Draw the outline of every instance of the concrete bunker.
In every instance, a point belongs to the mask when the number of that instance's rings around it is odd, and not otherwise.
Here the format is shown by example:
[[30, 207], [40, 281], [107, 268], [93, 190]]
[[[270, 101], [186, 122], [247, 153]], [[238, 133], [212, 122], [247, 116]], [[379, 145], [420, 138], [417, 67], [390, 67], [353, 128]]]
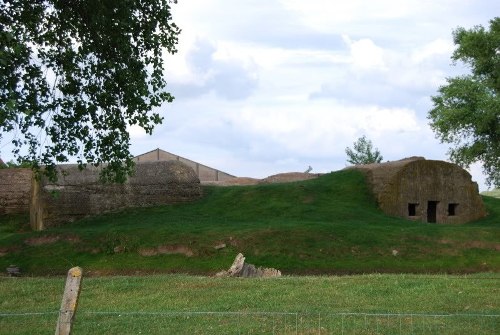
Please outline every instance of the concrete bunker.
[[443, 161], [427, 160], [422, 157], [412, 157], [403, 160], [378, 164], [361, 165], [352, 167], [365, 173], [368, 182], [377, 200], [379, 206], [386, 214], [429, 223], [466, 223], [486, 216], [484, 205], [478, 191], [478, 184], [472, 181], [469, 173], [457, 165]]
[[33, 230], [41, 230], [73, 221], [85, 217], [114, 211], [132, 207], [144, 207], [191, 201], [199, 198], [202, 193], [199, 179], [193, 169], [179, 161], [136, 162], [135, 173], [123, 184], [108, 183], [104, 184], [99, 181], [100, 168], [88, 167], [80, 171], [77, 165], [58, 165], [58, 181], [52, 182], [43, 177], [40, 181], [33, 180], [31, 189], [30, 212], [30, 222]]

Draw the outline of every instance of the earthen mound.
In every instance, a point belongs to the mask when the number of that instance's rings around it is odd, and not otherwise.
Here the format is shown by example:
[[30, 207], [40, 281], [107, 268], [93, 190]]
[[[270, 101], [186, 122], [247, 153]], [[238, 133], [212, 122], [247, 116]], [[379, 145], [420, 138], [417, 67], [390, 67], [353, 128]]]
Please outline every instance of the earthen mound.
[[255, 178], [243, 177], [238, 177], [222, 181], [203, 181], [202, 184], [205, 185], [226, 186], [237, 186], [254, 185], [258, 184], [260, 180]]
[[316, 178], [320, 175], [318, 174], [305, 173], [295, 172], [291, 172], [287, 173], [282, 173], [270, 176], [259, 181], [260, 184], [279, 183], [291, 182], [298, 181], [307, 180]]

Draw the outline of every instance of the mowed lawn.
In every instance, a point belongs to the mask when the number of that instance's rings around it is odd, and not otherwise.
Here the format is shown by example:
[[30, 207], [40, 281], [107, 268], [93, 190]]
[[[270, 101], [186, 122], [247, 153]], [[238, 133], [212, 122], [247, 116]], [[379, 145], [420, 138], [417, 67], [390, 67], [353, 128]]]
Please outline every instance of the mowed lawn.
[[416, 222], [387, 216], [378, 209], [361, 172], [346, 170], [327, 174], [313, 180], [281, 184], [225, 187], [204, 187], [204, 197], [195, 202], [150, 208], [133, 209], [86, 219], [41, 232], [30, 231], [27, 216], [0, 216], [0, 270], [12, 264], [19, 266], [24, 275], [61, 275], [74, 265], [82, 266], [86, 274], [101, 275], [180, 273], [211, 275], [230, 266], [237, 253], [242, 252], [250, 263], [260, 266], [277, 268], [287, 275], [389, 273], [466, 273], [500, 271], [500, 199], [483, 196], [489, 216], [481, 220], [463, 225], [445, 225]]
[[[493, 334], [500, 329], [500, 275], [492, 273], [469, 275], [439, 275], [379, 274], [348, 276], [290, 276], [262, 279], [220, 278], [179, 275], [84, 277], [74, 330], [75, 334], [297, 334]], [[0, 278], [0, 334], [50, 334], [54, 332], [65, 280], [64, 276], [45, 278]]]

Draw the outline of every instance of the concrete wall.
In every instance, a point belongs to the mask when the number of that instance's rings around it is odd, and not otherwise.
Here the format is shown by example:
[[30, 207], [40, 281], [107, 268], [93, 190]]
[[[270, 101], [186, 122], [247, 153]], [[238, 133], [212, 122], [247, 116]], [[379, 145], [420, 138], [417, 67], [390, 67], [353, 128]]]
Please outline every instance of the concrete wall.
[[31, 169], [21, 168], [9, 168], [5, 169], [0, 169], [0, 214], [28, 213], [29, 209], [30, 189], [31, 185], [32, 173]]
[[441, 161], [426, 160], [419, 157], [400, 161], [378, 164], [373, 164], [357, 167], [367, 174], [369, 183], [381, 209], [387, 214], [418, 221], [434, 223], [465, 223], [484, 217], [486, 213], [482, 199], [479, 194], [477, 184], [472, 181], [469, 173], [457, 165]]
[[87, 216], [100, 214], [127, 208], [159, 205], [190, 201], [197, 199], [201, 196], [201, 189], [199, 180], [193, 170], [184, 164], [176, 161], [137, 162], [135, 175], [131, 177], [123, 184], [102, 184], [99, 180], [100, 168], [91, 167], [80, 171], [77, 165], [62, 165], [58, 167], [59, 173], [57, 182], [50, 182], [44, 178], [39, 182], [34, 182], [32, 188], [32, 196], [30, 210], [30, 218], [32, 229], [41, 230], [76, 220]]
[[168, 161], [172, 160], [179, 161], [189, 166], [194, 170], [201, 182], [210, 181], [225, 181], [230, 180], [236, 177], [227, 173], [218, 170], [199, 163], [188, 159], [165, 151], [160, 149], [156, 149], [154, 150], [135, 157], [134, 161], [138, 162], [151, 161]]

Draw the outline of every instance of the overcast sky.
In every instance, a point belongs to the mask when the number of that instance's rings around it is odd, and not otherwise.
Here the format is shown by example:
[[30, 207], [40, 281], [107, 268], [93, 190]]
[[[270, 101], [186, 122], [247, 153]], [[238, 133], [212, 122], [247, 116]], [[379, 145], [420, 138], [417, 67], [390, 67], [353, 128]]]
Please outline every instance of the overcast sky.
[[[451, 32], [459, 26], [469, 28], [480, 24], [487, 27], [489, 20], [500, 13], [500, 3], [496, 0], [307, 0], [180, 0], [173, 8], [173, 19], [182, 30], [178, 46], [179, 52], [173, 56], [166, 56], [168, 89], [176, 98], [173, 103], [162, 106], [163, 125], [157, 127], [152, 136], [148, 136], [136, 128], [132, 128], [132, 154], [136, 155], [158, 148], [186, 157], [237, 176], [262, 177], [281, 172], [304, 171], [311, 165], [313, 172], [327, 172], [341, 169], [347, 166], [345, 148], [365, 134], [381, 152], [385, 161], [414, 156], [446, 160], [447, 145], [440, 144], [428, 125], [427, 114], [431, 106], [430, 98], [447, 77], [462, 73], [467, 69], [451, 65], [450, 57], [454, 49]], [[470, 172], [484, 191], [481, 166], [473, 166]]]

